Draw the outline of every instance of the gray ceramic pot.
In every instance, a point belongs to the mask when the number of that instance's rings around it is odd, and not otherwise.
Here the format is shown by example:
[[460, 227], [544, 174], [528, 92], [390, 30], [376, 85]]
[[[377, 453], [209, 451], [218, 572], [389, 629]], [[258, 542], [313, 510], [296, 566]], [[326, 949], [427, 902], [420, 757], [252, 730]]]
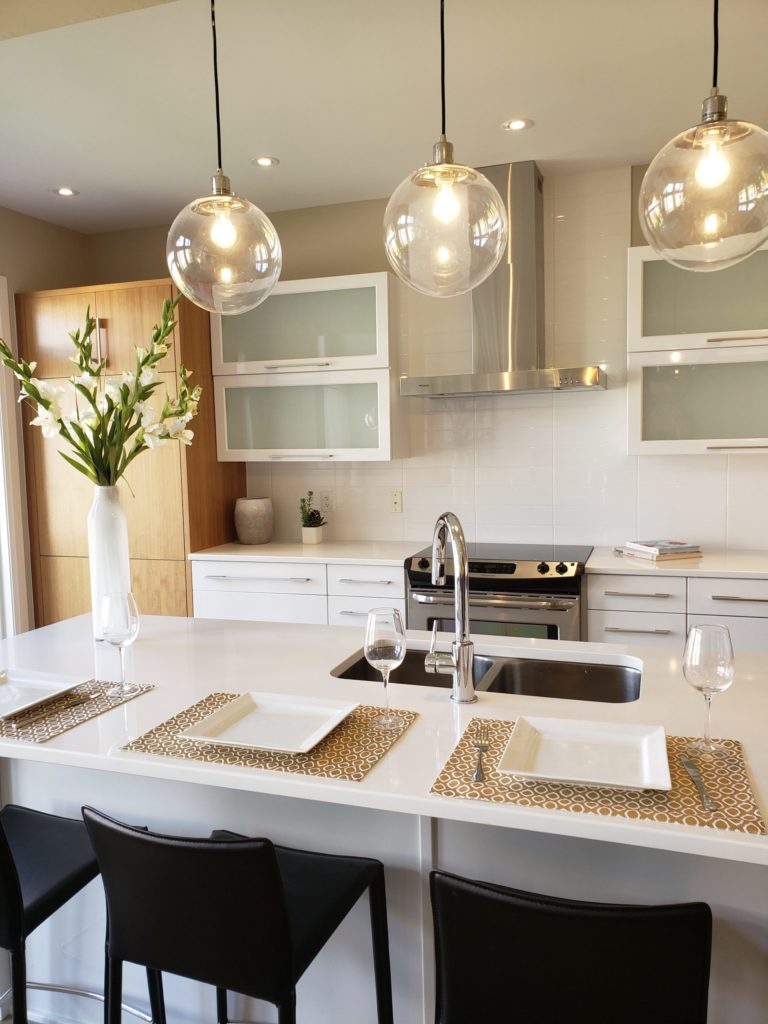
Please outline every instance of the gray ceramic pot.
[[235, 505], [234, 519], [237, 538], [241, 544], [252, 545], [258, 545], [267, 543], [271, 540], [273, 531], [273, 507], [271, 498], [237, 498]]

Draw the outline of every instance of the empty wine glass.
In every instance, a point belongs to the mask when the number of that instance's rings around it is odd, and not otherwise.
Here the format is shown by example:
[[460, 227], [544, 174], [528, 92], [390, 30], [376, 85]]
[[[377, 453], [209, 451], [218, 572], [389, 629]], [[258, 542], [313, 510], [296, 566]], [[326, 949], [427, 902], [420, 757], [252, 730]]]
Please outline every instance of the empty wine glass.
[[731, 686], [734, 676], [734, 660], [729, 628], [720, 624], [694, 625], [688, 632], [683, 662], [683, 672], [688, 683], [703, 694], [706, 704], [706, 716], [704, 736], [689, 748], [696, 753], [713, 754], [724, 752], [725, 748], [711, 740], [711, 702], [713, 694], [724, 691]]
[[382, 729], [401, 729], [403, 724], [400, 717], [390, 714], [388, 696], [388, 684], [390, 672], [403, 662], [406, 651], [406, 638], [399, 611], [394, 608], [383, 607], [370, 610], [367, 621], [364, 649], [365, 658], [371, 666], [381, 673], [384, 684], [385, 704], [383, 713], [372, 720], [373, 724]]
[[139, 631], [139, 614], [135, 599], [131, 591], [126, 593], [110, 594], [103, 598], [101, 610], [101, 627], [103, 639], [118, 649], [120, 658], [120, 683], [106, 691], [106, 695], [112, 697], [127, 697], [139, 691], [138, 684], [125, 684], [125, 648], [135, 640]]

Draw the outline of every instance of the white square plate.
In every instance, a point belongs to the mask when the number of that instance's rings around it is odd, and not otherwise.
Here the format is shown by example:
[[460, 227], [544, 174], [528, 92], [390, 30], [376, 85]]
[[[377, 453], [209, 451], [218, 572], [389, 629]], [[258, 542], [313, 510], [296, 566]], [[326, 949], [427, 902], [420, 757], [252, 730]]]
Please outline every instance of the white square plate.
[[263, 692], [249, 692], [240, 696], [181, 733], [182, 737], [198, 742], [286, 752], [304, 753], [310, 750], [352, 711], [360, 705], [356, 702], [295, 696]]
[[654, 726], [521, 716], [517, 721], [498, 766], [498, 771], [518, 776], [594, 786], [635, 789], [670, 790], [671, 786], [664, 727]]
[[17, 669], [6, 669], [0, 673], [0, 719], [4, 719], [49, 700], [75, 687], [86, 680], [82, 677], [78, 678], [56, 674]]

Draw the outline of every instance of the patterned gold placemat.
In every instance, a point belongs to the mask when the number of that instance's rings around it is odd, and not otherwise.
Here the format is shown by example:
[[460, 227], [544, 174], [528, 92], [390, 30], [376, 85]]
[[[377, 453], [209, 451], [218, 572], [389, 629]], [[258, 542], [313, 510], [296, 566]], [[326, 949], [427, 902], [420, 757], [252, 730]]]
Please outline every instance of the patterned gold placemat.
[[722, 740], [726, 753], [715, 758], [695, 758], [706, 787], [720, 806], [720, 811], [709, 813], [703, 810], [697, 791], [678, 759], [692, 740], [685, 737], [666, 737], [672, 787], [670, 791], [630, 790], [583, 786], [526, 779], [498, 772], [496, 768], [508, 741], [515, 721], [482, 720], [490, 729], [489, 749], [484, 758], [485, 783], [475, 783], [470, 780], [478, 758], [472, 739], [476, 719], [472, 719], [433, 785], [431, 792], [440, 795], [550, 809], [710, 827], [761, 835], [766, 834], [766, 829], [753, 795], [740, 743], [735, 740]]
[[35, 706], [13, 717], [0, 720], [0, 738], [21, 739], [38, 743], [43, 743], [105, 712], [121, 705], [153, 689], [153, 685], [143, 683], [136, 691], [125, 696], [108, 697], [106, 691], [116, 684], [112, 682], [103, 682], [88, 680], [41, 705]]
[[223, 744], [200, 743], [182, 738], [179, 733], [197, 723], [217, 709], [240, 695], [233, 693], [213, 693], [131, 742], [121, 749], [203, 762], [287, 772], [352, 781], [361, 781], [418, 717], [417, 713], [393, 708], [390, 712], [402, 720], [402, 730], [381, 730], [371, 723], [381, 712], [381, 708], [360, 705], [306, 755], [245, 748]]

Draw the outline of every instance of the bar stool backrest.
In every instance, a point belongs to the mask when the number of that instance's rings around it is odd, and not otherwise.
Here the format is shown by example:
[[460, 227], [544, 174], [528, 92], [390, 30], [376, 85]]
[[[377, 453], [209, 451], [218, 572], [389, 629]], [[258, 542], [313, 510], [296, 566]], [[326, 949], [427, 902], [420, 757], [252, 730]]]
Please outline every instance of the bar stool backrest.
[[1, 820], [0, 823], [0, 948], [9, 950], [18, 948], [23, 941], [24, 932], [23, 921], [23, 903], [19, 879], [10, 847]]
[[291, 985], [292, 950], [286, 906], [274, 848], [268, 839], [219, 840], [178, 838], [127, 826], [87, 807], [82, 811], [99, 865], [105, 889], [108, 917], [108, 956], [115, 960], [132, 962], [275, 1002]]
[[653, 906], [623, 905], [581, 902], [520, 891], [435, 871], [431, 876], [437, 974], [437, 1021], [441, 1024], [466, 1024], [483, 1021], [514, 1021], [529, 1024], [559, 1024], [566, 1022], [649, 1024], [654, 1021], [681, 1024], [706, 1024], [711, 941], [711, 911], [705, 903]]

